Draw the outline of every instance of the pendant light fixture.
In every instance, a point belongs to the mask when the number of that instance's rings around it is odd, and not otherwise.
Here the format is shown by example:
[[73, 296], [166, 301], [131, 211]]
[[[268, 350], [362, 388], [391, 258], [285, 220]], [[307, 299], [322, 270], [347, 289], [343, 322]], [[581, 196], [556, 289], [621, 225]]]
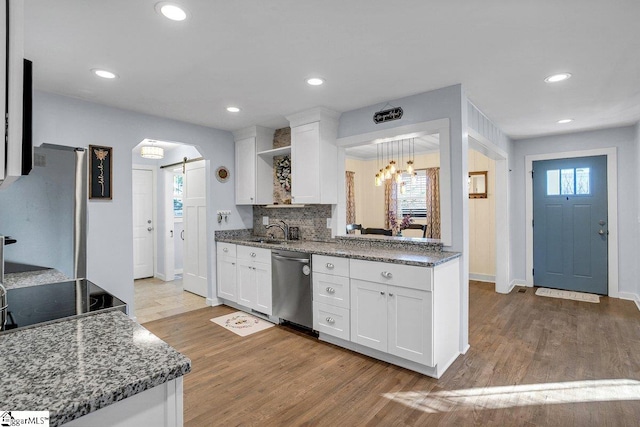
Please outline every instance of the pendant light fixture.
[[[390, 162], [385, 168], [384, 171], [384, 179], [387, 180], [392, 179], [391, 166]], [[387, 155], [389, 159], [389, 146], [387, 143]]]
[[[381, 168], [377, 174], [376, 172], [375, 179], [375, 186], [381, 186], [382, 184], [383, 176], [383, 172]], [[380, 144], [377, 144], [376, 148], [377, 152], [377, 160], [376, 167], [380, 167]]]
[[412, 144], [414, 148], [414, 140], [412, 139], [409, 143], [409, 158], [407, 162], [407, 173], [411, 174], [412, 175], [414, 171], [414, 169], [413, 164], [414, 166], [413, 157], [411, 153]]
[[[396, 171], [395, 176], [395, 181], [397, 184], [401, 184], [402, 180], [402, 170], [398, 168]], [[399, 158], [398, 156], [399, 163], [397, 164], [401, 165], [403, 160], [403, 140], [402, 143], [402, 152], [400, 149], [400, 141], [398, 141], [398, 152]]]
[[141, 157], [155, 160], [164, 158], [164, 150], [162, 147], [155, 145], [155, 140], [149, 140], [151, 143], [151, 145], [146, 145], [141, 147]]

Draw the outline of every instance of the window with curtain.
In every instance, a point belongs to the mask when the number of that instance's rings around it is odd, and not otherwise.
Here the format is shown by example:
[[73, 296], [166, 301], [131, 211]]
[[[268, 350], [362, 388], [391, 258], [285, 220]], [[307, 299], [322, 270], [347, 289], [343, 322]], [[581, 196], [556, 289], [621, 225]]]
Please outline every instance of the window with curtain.
[[402, 178], [405, 188], [404, 194], [398, 190], [397, 194], [398, 217], [403, 217], [406, 215], [410, 215], [415, 218], [425, 218], [427, 209], [426, 198], [427, 189], [426, 170], [417, 170], [416, 182], [412, 184], [411, 175], [403, 172]]

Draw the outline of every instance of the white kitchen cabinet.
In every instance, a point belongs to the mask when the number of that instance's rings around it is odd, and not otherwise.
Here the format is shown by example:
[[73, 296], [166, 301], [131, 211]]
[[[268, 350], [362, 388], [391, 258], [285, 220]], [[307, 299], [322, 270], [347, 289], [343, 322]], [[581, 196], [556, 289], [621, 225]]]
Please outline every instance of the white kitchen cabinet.
[[336, 145], [338, 118], [339, 114], [323, 108], [319, 108], [287, 117], [291, 125], [291, 156], [292, 178], [291, 188], [292, 204], [337, 204], [337, 149]]
[[273, 202], [273, 158], [265, 157], [257, 154], [272, 149], [274, 130], [255, 126], [238, 131], [234, 132], [235, 146], [235, 199], [237, 205], [245, 205], [268, 204]]
[[222, 298], [226, 300], [236, 302], [237, 298], [236, 255], [236, 245], [227, 243], [217, 243], [217, 283], [218, 297]]
[[237, 245], [237, 252], [236, 270], [237, 278], [237, 298], [236, 302], [241, 305], [255, 310], [263, 314], [272, 315], [272, 290], [271, 267], [270, 259], [271, 255], [271, 251], [267, 249]]
[[351, 279], [352, 299], [351, 319], [352, 329], [351, 337], [354, 342], [374, 349], [425, 365], [432, 366], [433, 362], [432, 320], [433, 311], [431, 304], [431, 292], [412, 289], [366, 281]]
[[[4, 124], [6, 116], [6, 128], [3, 133], [3, 141], [7, 142], [0, 144], [0, 187], [5, 187], [15, 181], [22, 175], [23, 113], [23, 59], [24, 51], [23, 47], [24, 39], [24, 11], [23, 0], [5, 0], [0, 8], [0, 20], [3, 24], [0, 34], [0, 113]], [[9, 30], [7, 35], [5, 28]]]
[[236, 205], [251, 205], [255, 203], [256, 197], [256, 160], [255, 137], [249, 137], [235, 142], [235, 167], [236, 171], [235, 188], [235, 197]]
[[436, 376], [445, 370], [459, 353], [456, 341], [459, 328], [458, 314], [459, 298], [459, 262], [457, 259], [433, 268], [358, 260], [350, 260], [351, 282], [351, 342], [428, 367], [437, 367]]
[[350, 340], [350, 295], [349, 268], [349, 260], [346, 258], [317, 255], [313, 254], [312, 260], [313, 306], [313, 328], [318, 332], [346, 340]]

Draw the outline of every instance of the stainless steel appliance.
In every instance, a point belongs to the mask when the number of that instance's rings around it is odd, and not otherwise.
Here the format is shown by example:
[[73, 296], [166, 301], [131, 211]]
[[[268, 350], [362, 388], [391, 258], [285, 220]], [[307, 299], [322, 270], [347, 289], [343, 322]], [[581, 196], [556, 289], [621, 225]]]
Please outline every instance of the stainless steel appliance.
[[272, 289], [273, 315], [281, 319], [309, 329], [313, 328], [312, 305], [311, 260], [310, 254], [285, 250], [272, 250]]
[[8, 310], [4, 327], [0, 327], [0, 332], [57, 321], [62, 319], [79, 316], [102, 311], [117, 310], [126, 313], [126, 304], [100, 287], [85, 279], [80, 279], [44, 285], [8, 289], [6, 295], [8, 303]]

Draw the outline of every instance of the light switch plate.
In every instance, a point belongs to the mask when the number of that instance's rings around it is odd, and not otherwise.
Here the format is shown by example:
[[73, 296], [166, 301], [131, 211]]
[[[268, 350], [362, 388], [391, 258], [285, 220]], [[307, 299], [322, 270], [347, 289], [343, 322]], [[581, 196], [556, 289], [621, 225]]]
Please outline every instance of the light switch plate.
[[326, 227], [329, 229], [333, 228], [332, 227], [332, 223], [331, 218], [327, 218]]
[[263, 215], [262, 220], [263, 225], [269, 225], [269, 218], [268, 216], [264, 216]]

